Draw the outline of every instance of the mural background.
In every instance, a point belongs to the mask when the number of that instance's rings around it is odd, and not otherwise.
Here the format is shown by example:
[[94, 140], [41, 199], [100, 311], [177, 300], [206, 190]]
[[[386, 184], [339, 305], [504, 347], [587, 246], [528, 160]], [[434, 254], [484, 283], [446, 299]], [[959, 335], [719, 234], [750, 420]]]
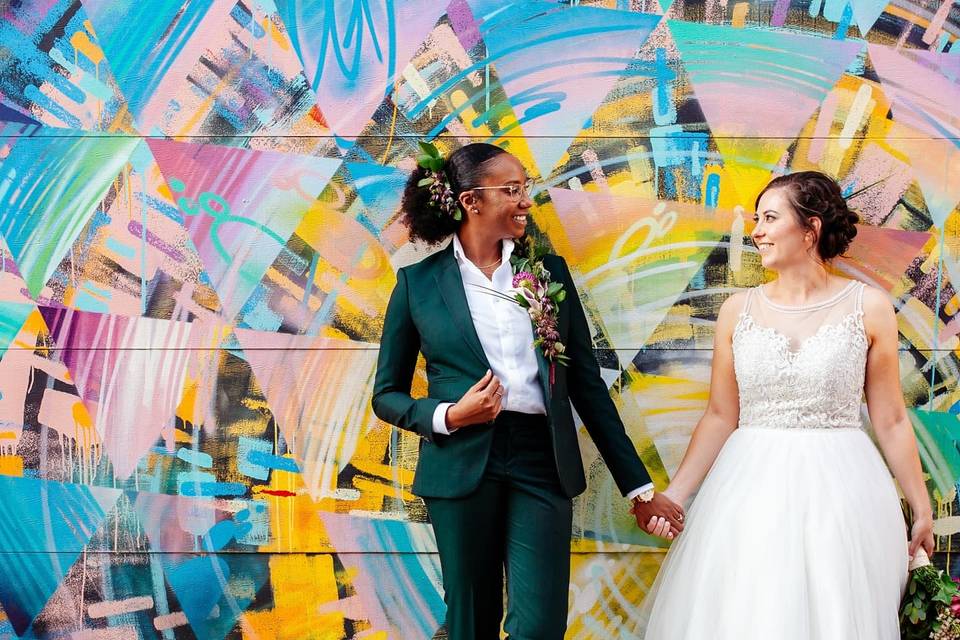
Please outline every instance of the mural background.
[[[514, 152], [538, 181], [534, 224], [573, 267], [606, 378], [644, 460], [662, 485], [675, 469], [706, 399], [713, 324], [724, 297], [767, 278], [746, 238], [754, 195], [773, 174], [816, 167], [837, 177], [864, 219], [857, 240], [838, 270], [887, 290], [899, 314], [902, 383], [937, 507], [938, 561], [959, 576], [957, 479], [960, 229], [960, 5], [951, 0], [606, 0], [576, 2], [461, 0], [5, 0], [0, 7], [0, 637], [143, 638], [431, 638], [443, 620], [439, 567], [424, 507], [410, 492], [418, 439], [377, 421], [369, 404], [383, 314], [398, 268], [426, 254], [409, 243], [397, 217], [400, 192], [422, 138], [448, 151], [468, 141], [490, 141]], [[569, 638], [628, 638], [640, 633], [638, 610], [665, 548], [637, 530], [591, 442], [583, 440], [590, 489], [576, 501]]]

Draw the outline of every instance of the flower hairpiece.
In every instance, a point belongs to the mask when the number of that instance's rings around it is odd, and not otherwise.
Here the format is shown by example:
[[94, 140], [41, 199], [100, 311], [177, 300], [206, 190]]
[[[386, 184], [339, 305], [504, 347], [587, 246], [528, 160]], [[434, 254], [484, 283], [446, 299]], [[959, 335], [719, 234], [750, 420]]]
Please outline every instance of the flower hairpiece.
[[428, 187], [431, 194], [430, 205], [435, 208], [442, 214], [447, 215], [457, 221], [461, 220], [461, 212], [444, 170], [445, 160], [439, 150], [431, 143], [420, 141], [419, 145], [421, 152], [417, 157], [418, 166], [428, 171], [428, 176], [418, 181], [417, 187]]

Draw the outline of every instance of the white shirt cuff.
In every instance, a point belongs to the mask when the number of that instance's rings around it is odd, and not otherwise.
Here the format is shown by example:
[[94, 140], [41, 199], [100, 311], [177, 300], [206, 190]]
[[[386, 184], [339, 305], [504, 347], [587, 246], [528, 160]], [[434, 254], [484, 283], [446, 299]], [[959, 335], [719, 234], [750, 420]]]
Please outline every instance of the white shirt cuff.
[[631, 500], [642, 493], [650, 489], [654, 489], [654, 485], [652, 482], [635, 489], [627, 494], [627, 499]]
[[434, 432], [446, 435], [450, 435], [451, 434], [446, 425], [446, 411], [454, 403], [440, 403], [436, 408], [433, 416], [432, 427]]

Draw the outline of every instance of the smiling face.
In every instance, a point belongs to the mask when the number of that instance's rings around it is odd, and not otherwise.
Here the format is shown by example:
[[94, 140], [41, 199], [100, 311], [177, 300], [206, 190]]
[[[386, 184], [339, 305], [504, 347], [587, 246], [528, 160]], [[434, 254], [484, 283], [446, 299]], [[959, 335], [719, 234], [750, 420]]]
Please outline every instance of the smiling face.
[[795, 210], [788, 197], [788, 193], [782, 188], [773, 188], [765, 192], [759, 201], [754, 219], [756, 225], [751, 235], [752, 240], [759, 250], [762, 265], [768, 269], [777, 270], [813, 258], [818, 259], [816, 247], [816, 235], [819, 231], [821, 220], [815, 217], [810, 219], [813, 230], [804, 227], [801, 223], [799, 215]]
[[[521, 237], [525, 232], [532, 200], [526, 192], [516, 201], [511, 197], [509, 188], [495, 188], [465, 192], [461, 200], [466, 210], [477, 213], [477, 217], [471, 216], [471, 222], [478, 222], [483, 225], [484, 234], [494, 235], [497, 239], [515, 239]], [[483, 175], [478, 186], [485, 187], [496, 187], [513, 185], [520, 190], [528, 178], [521, 163], [513, 156], [508, 153], [503, 153], [485, 162], [483, 166]]]

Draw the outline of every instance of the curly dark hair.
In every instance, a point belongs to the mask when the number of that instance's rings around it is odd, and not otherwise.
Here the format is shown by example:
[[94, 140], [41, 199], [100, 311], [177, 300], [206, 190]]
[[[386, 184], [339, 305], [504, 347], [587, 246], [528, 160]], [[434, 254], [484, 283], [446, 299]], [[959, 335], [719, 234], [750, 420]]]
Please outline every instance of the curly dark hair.
[[817, 252], [822, 260], [830, 260], [844, 253], [857, 234], [856, 224], [859, 220], [859, 216], [849, 208], [838, 183], [832, 178], [818, 171], [803, 171], [777, 177], [767, 184], [757, 197], [755, 204], [756, 209], [763, 194], [772, 189], [783, 189], [795, 211], [799, 221], [804, 228], [813, 231], [812, 218], [820, 218], [821, 228], [817, 240]]
[[[461, 224], [462, 220], [455, 220], [429, 204], [431, 195], [429, 188], [417, 186], [418, 182], [431, 172], [419, 166], [412, 173], [406, 183], [401, 205], [402, 221], [409, 229], [410, 239], [420, 240], [430, 245], [438, 244], [455, 232]], [[444, 171], [455, 199], [459, 198], [460, 194], [479, 185], [484, 174], [483, 165], [488, 161], [506, 152], [504, 149], [487, 143], [472, 143], [457, 149], [445, 160]]]

